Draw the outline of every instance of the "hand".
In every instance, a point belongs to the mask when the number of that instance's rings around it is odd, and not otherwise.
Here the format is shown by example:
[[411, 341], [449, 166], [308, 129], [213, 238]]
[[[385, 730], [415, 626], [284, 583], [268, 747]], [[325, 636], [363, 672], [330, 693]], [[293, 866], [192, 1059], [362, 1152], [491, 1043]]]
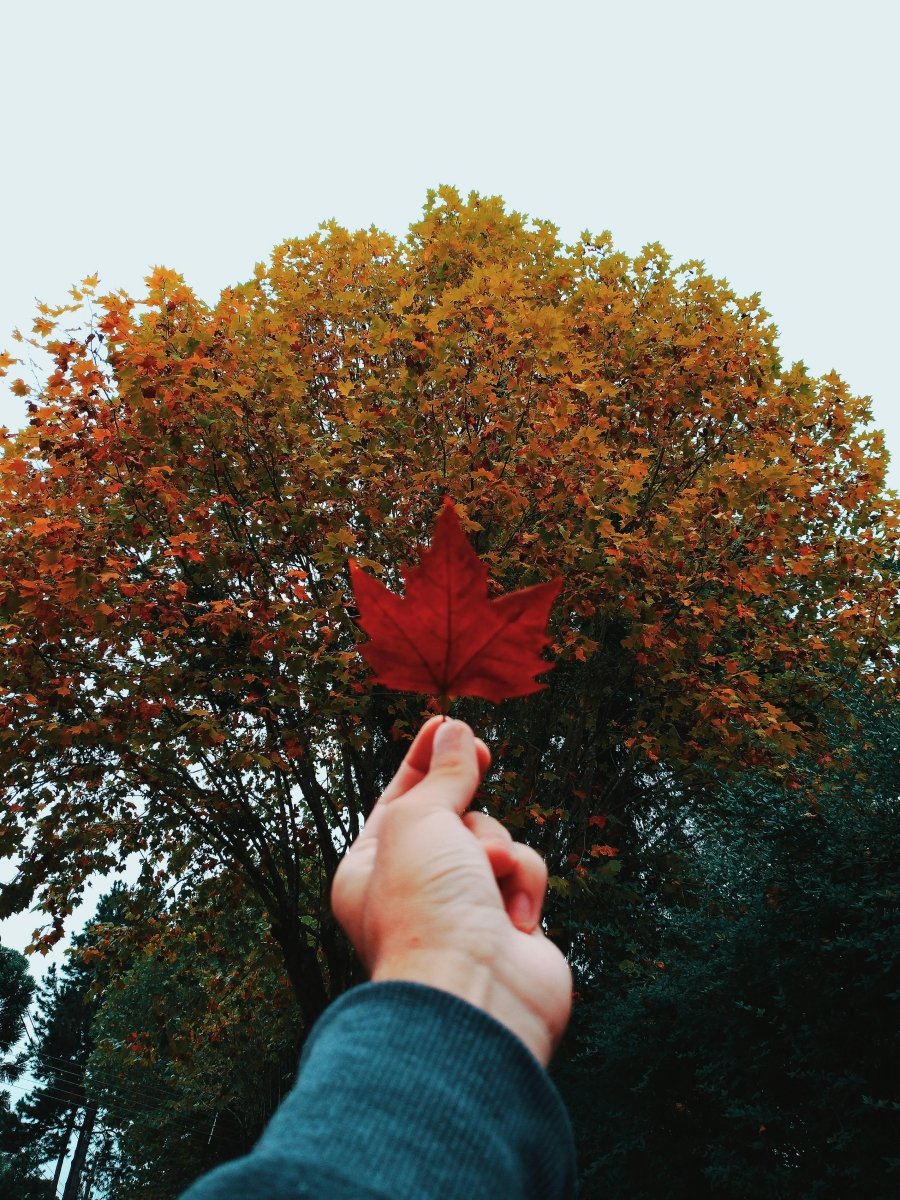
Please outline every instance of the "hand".
[[375, 806], [363, 830], [339, 866], [332, 888], [332, 909], [375, 981], [408, 980], [448, 991], [486, 1011], [511, 1029], [546, 1066], [568, 1022], [571, 1007], [572, 977], [563, 955], [543, 934], [540, 921], [547, 880], [546, 864], [533, 849], [514, 842], [506, 828], [484, 813], [466, 811], [489, 764], [491, 753], [464, 722], [434, 717], [422, 727], [395, 776]]

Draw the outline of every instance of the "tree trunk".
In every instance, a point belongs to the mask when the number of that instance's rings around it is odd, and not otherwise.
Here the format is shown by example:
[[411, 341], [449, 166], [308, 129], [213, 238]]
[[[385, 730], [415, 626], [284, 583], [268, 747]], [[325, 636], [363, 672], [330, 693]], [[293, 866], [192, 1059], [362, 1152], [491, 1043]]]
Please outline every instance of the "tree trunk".
[[270, 910], [271, 931], [282, 950], [287, 974], [300, 1008], [305, 1033], [307, 1033], [329, 1003], [322, 972], [322, 966], [315, 951], [301, 931], [295, 913], [286, 919], [281, 914], [275, 915]]
[[87, 1103], [71, 1167], [68, 1175], [62, 1200], [77, 1200], [83, 1170], [96, 1119], [97, 1107], [96, 1103]]

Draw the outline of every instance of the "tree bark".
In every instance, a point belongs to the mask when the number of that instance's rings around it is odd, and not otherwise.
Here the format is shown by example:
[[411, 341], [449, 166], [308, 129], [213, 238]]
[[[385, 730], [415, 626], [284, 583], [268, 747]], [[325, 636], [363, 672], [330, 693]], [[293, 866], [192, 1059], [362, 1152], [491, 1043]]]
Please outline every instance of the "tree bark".
[[305, 1032], [308, 1032], [329, 1003], [322, 972], [322, 967], [316, 952], [299, 929], [296, 914], [288, 918], [269, 912], [272, 934], [282, 950], [287, 974], [300, 1008]]

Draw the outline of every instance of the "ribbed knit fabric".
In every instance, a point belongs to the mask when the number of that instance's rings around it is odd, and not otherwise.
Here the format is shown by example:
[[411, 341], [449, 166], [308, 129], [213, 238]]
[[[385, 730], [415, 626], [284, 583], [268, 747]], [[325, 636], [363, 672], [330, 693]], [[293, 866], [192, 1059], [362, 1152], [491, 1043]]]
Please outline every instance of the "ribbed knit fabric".
[[478, 1009], [449, 994], [414, 983], [390, 982], [358, 986], [331, 1005], [315, 1026], [305, 1048], [296, 1083], [252, 1152], [201, 1177], [181, 1200], [366, 1200], [567, 1200], [574, 1195], [575, 1159], [571, 1127], [560, 1097], [541, 1065], [507, 1028]]

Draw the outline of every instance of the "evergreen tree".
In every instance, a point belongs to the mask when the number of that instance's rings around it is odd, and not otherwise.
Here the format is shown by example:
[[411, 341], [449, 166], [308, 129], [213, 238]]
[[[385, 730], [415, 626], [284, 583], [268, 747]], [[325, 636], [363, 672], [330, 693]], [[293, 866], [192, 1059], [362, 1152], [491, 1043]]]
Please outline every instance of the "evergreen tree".
[[[12, 1105], [9, 1092], [3, 1091], [0, 1095], [0, 1195], [21, 1200], [43, 1200], [53, 1196], [52, 1185], [40, 1176], [40, 1163], [30, 1143], [28, 1132]], [[0, 1081], [13, 1082], [20, 1078], [25, 1065], [22, 1053], [8, 1060], [5, 1056], [16, 1047], [23, 1028], [23, 1020], [34, 993], [35, 982], [29, 973], [25, 957], [11, 948], [0, 946]]]
[[294, 1080], [303, 1025], [275, 943], [267, 929], [264, 913], [234, 876], [221, 875], [183, 889], [175, 901], [134, 892], [125, 919], [93, 927], [89, 956], [105, 981], [93, 1027], [95, 1046], [89, 1062], [88, 1087], [116, 1141], [117, 1165], [108, 1189], [109, 1200], [172, 1200], [202, 1171], [250, 1149]]
[[[10, 948], [0, 945], [0, 1054], [5, 1055], [17, 1044], [22, 1032], [22, 1023], [34, 991], [34, 981], [28, 971], [27, 962], [23, 955]], [[17, 1063], [0, 1060], [0, 1080], [18, 1077], [19, 1067]]]
[[559, 1074], [578, 1130], [585, 1200], [684, 1200], [707, 1197], [742, 1200], [763, 1196], [786, 1200], [887, 1200], [900, 1190], [893, 1124], [897, 1109], [896, 998], [900, 989], [900, 940], [896, 914], [900, 881], [893, 845], [900, 791], [900, 721], [895, 707], [873, 705], [858, 691], [848, 696], [848, 720], [842, 733], [831, 731], [840, 771], [822, 781], [823, 763], [804, 764], [821, 775], [814, 795], [802, 785], [804, 763], [797, 763], [798, 779], [782, 787], [759, 775], [720, 787], [691, 823], [662, 829], [657, 858], [668, 869], [655, 875], [650, 862], [632, 892], [632, 913], [594, 922], [581, 938], [580, 1000]]
[[36, 1038], [29, 1053], [29, 1064], [37, 1086], [18, 1106], [24, 1140], [29, 1144], [29, 1152], [52, 1168], [53, 1195], [62, 1182], [65, 1162], [72, 1154], [62, 1193], [64, 1200], [74, 1200], [91, 1165], [91, 1148], [101, 1131], [97, 1101], [87, 1094], [85, 1072], [94, 1041], [91, 1027], [97, 1008], [97, 968], [88, 952], [95, 923], [115, 918], [123, 903], [123, 889], [118, 885], [101, 898], [94, 921], [72, 939], [73, 947], [61, 969], [51, 966], [37, 991]]

